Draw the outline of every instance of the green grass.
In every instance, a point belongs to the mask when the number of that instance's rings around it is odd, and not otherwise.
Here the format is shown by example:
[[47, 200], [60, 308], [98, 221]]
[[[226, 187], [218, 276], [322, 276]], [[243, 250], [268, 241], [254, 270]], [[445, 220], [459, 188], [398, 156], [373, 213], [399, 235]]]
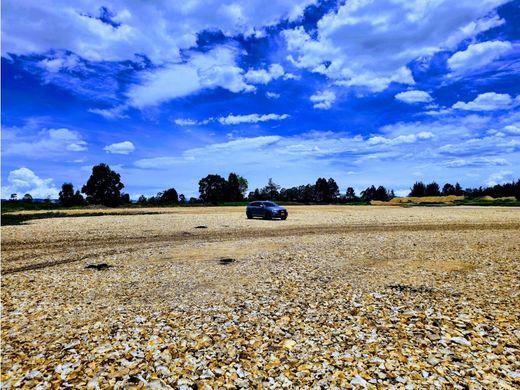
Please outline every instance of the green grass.
[[485, 206], [499, 206], [516, 207], [520, 207], [520, 200], [499, 199], [491, 200], [487, 200], [479, 198], [475, 198], [471, 199], [469, 198], [462, 200], [453, 202], [456, 205], [462, 205]]

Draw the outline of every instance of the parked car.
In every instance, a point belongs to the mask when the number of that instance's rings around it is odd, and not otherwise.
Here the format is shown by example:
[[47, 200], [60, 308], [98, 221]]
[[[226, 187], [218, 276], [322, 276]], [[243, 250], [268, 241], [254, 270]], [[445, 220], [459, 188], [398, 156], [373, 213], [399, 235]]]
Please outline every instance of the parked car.
[[269, 201], [256, 201], [249, 203], [246, 209], [246, 215], [248, 219], [256, 217], [261, 217], [267, 219], [279, 218], [283, 220], [287, 219], [288, 215], [288, 212], [286, 208], [280, 206], [273, 202]]

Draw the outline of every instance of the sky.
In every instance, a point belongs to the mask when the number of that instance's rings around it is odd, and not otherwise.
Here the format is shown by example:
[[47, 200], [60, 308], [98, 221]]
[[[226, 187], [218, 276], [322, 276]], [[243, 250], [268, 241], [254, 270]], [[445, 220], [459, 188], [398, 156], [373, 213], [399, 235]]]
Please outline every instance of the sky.
[[248, 178], [250, 190], [264, 186], [270, 177], [284, 188], [315, 182], [318, 177], [334, 177], [343, 193], [349, 185], [360, 191], [372, 184], [393, 188], [398, 195], [406, 195], [414, 181], [458, 182], [464, 187], [500, 184], [520, 177], [520, 0], [349, 0], [345, 1], [279, 0], [266, 5], [264, 0], [105, 1], [93, 0], [8, 0], [2, 2], [2, 84], [2, 198], [29, 193], [35, 198], [56, 197], [63, 183], [70, 182], [79, 190], [89, 177], [93, 166], [103, 162], [121, 174], [124, 190], [134, 199], [173, 187], [188, 197], [198, 195], [198, 180], [211, 173], [227, 177], [231, 171]]

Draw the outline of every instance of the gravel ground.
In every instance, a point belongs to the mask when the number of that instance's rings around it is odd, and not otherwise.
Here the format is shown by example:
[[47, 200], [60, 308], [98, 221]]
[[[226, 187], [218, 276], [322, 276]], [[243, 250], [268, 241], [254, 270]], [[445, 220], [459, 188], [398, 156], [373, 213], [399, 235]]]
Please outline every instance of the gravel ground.
[[[520, 388], [520, 209], [461, 207], [428, 208], [307, 206], [290, 208], [288, 221], [246, 220], [243, 208], [162, 209], [160, 215], [114, 215], [33, 220], [18, 226], [2, 226], [2, 374], [2, 388], [55, 388], [295, 388], [499, 388]], [[85, 266], [106, 263], [110, 268], [99, 271]]]

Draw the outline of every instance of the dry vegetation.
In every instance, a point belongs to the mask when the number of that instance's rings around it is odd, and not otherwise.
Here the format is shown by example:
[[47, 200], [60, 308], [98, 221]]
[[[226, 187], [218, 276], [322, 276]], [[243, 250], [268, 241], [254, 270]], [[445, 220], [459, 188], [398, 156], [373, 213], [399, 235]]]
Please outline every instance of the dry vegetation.
[[[41, 219], [2, 228], [2, 387], [84, 387], [219, 388], [346, 388], [353, 387], [384, 388], [518, 388], [520, 384], [520, 264], [520, 208], [398, 208], [313, 206], [289, 208], [288, 221], [246, 220], [243, 208], [163, 208], [158, 215], [119, 215], [110, 209], [105, 216]], [[111, 267], [105, 270], [87, 269], [86, 265], [106, 263]]]

